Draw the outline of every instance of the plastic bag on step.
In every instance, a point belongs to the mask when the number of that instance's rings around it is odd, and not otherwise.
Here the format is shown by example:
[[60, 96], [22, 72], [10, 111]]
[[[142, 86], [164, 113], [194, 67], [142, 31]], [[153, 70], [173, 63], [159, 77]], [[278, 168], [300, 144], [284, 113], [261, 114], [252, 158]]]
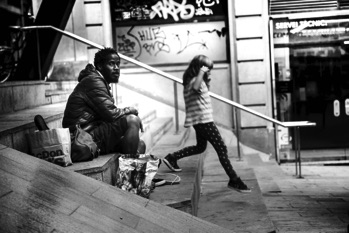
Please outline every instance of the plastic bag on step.
[[119, 167], [117, 171], [117, 175], [116, 186], [121, 189], [138, 195], [146, 198], [150, 198], [149, 197], [154, 185], [152, 181], [158, 170], [158, 166], [161, 160], [150, 154], [146, 154], [134, 155], [124, 154], [119, 157]]

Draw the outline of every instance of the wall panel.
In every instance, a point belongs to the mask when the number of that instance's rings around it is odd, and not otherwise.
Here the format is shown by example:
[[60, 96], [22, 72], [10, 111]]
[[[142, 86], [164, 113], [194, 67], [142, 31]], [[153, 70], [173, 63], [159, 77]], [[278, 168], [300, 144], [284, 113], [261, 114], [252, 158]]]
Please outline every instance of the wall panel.
[[261, 15], [263, 11], [263, 1], [265, 0], [235, 0], [235, 12], [236, 16], [253, 15]]
[[238, 63], [238, 69], [239, 83], [259, 82], [265, 82], [267, 78], [267, 76], [265, 70], [265, 62], [261, 61], [253, 61], [249, 62], [242, 62]]
[[244, 105], [263, 104], [265, 104], [267, 100], [266, 92], [264, 84], [251, 84], [249, 85], [240, 85], [239, 87], [240, 99], [240, 103]]
[[263, 60], [265, 57], [265, 49], [263, 40], [259, 39], [251, 39], [247, 40], [240, 40], [236, 42], [237, 44], [237, 57], [238, 61], [253, 60]]
[[243, 17], [241, 18], [237, 18], [236, 21], [236, 38], [239, 39], [245, 38], [262, 37], [264, 32], [263, 31], [263, 26], [260, 17], [249, 17], [247, 18]]

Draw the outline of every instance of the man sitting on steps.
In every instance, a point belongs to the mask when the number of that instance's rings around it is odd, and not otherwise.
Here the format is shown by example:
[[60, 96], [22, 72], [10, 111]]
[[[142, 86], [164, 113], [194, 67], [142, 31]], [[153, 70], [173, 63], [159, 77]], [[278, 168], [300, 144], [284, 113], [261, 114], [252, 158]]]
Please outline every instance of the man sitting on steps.
[[143, 129], [141, 120], [138, 116], [138, 110], [132, 107], [119, 108], [114, 104], [114, 100], [110, 90], [110, 83], [118, 83], [120, 75], [120, 58], [116, 50], [112, 48], [103, 48], [96, 53], [94, 59], [94, 65], [88, 64], [80, 73], [78, 79], [78, 83], [74, 90], [69, 97], [67, 103], [62, 123], [64, 128], [70, 128], [70, 132], [74, 132], [76, 124], [79, 124], [85, 130], [92, 135], [93, 139], [99, 147], [101, 155], [115, 152], [119, 152], [125, 154], [145, 153], [145, 143], [139, 137], [139, 131]]

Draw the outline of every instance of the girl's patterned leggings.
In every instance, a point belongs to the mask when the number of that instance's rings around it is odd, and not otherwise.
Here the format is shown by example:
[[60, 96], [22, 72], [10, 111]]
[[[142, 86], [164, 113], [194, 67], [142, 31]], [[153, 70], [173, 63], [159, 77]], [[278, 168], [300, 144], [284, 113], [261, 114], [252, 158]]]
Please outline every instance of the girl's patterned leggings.
[[230, 179], [236, 179], [237, 175], [232, 166], [228, 156], [227, 146], [225, 144], [219, 132], [217, 127], [214, 122], [199, 124], [193, 126], [195, 130], [197, 143], [195, 146], [186, 147], [169, 155], [177, 160], [186, 157], [202, 153], [206, 150], [207, 144], [208, 140], [214, 148], [217, 153], [220, 162], [226, 173]]

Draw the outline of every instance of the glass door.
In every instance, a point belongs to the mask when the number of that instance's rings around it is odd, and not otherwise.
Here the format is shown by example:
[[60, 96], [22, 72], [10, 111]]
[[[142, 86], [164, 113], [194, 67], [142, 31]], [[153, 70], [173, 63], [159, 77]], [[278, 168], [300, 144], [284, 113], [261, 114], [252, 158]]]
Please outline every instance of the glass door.
[[276, 88], [277, 118], [282, 121], [310, 121], [316, 123], [316, 127], [305, 127], [300, 129], [301, 143], [301, 149], [349, 148], [349, 20], [338, 18], [318, 18], [316, 19], [299, 19], [295, 20], [283, 19], [278, 20], [273, 23], [274, 29], [273, 33], [274, 37], [275, 84]]
[[330, 148], [349, 147], [349, 56], [348, 52], [339, 45], [334, 44], [325, 47], [295, 48], [291, 48], [290, 65], [292, 72], [294, 88], [292, 102], [292, 120], [307, 120], [316, 123], [316, 127], [302, 128], [300, 132], [301, 133], [302, 143], [301, 147], [310, 149], [319, 148]]

